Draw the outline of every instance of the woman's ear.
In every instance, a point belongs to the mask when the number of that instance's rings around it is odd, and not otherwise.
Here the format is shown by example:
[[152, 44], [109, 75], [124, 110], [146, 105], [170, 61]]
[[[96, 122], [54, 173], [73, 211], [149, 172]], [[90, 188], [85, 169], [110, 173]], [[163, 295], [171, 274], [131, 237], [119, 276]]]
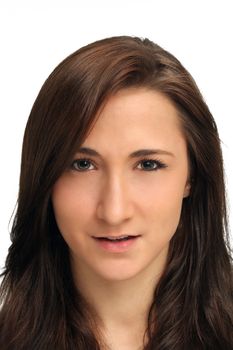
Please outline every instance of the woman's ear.
[[185, 186], [184, 191], [183, 198], [185, 198], [189, 196], [191, 188], [191, 184], [189, 180], [188, 181]]

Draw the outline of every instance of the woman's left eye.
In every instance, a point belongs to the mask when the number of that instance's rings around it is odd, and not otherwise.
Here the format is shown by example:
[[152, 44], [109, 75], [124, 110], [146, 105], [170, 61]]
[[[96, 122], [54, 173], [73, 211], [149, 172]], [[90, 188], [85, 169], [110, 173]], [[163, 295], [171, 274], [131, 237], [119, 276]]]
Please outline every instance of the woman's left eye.
[[157, 171], [159, 169], [167, 167], [164, 163], [158, 160], [149, 159], [145, 159], [139, 162], [140, 165], [143, 164], [144, 169], [141, 170], [150, 171]]
[[[140, 167], [139, 169], [143, 171], [156, 171], [162, 168], [168, 167], [164, 164], [164, 163], [158, 160], [150, 159], [143, 159], [137, 164], [141, 166]], [[89, 159], [77, 159], [72, 162], [71, 167], [73, 170], [82, 172], [85, 171], [93, 170], [93, 166], [92, 168], [90, 168], [90, 164], [92, 164], [92, 161]]]

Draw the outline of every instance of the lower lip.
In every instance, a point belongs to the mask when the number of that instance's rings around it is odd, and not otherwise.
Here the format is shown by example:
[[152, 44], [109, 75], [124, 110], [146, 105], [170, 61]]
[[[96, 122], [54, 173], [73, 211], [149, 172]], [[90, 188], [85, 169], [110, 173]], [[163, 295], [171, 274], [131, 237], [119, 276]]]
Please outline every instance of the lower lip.
[[129, 240], [122, 241], [118, 241], [114, 242], [114, 241], [101, 240], [93, 237], [99, 246], [105, 250], [111, 252], [119, 253], [127, 251], [136, 244], [140, 236], [136, 236], [138, 237], [127, 239]]

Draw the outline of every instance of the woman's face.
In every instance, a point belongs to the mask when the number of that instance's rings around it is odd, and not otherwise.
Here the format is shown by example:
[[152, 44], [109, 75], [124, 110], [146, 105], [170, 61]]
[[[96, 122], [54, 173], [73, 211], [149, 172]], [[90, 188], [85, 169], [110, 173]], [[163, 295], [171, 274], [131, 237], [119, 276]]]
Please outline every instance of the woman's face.
[[[170, 240], [174, 234], [179, 222], [183, 198], [189, 194], [187, 149], [185, 139], [182, 133], [176, 109], [166, 97], [157, 92], [144, 89], [127, 89], [119, 92], [110, 98], [102, 111], [92, 131], [76, 154], [70, 167], [66, 170], [54, 185], [52, 199], [56, 220], [60, 231], [69, 248], [73, 268], [86, 276], [97, 276], [107, 280], [125, 280], [149, 270], [158, 275], [162, 272], [166, 259]], [[114, 238], [127, 235], [139, 236], [130, 239], [112, 242]], [[81, 148], [92, 149], [91, 153], [86, 150]]]

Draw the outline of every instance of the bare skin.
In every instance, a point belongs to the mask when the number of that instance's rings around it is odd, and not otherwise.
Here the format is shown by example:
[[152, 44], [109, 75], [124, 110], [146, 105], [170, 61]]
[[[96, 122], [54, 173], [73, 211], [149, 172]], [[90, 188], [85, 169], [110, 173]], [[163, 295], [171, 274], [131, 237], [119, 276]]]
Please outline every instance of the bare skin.
[[[74, 161], [58, 180], [53, 189], [52, 199], [56, 220], [61, 233], [69, 246], [72, 271], [77, 287], [97, 312], [102, 322], [103, 333], [111, 350], [139, 350], [142, 346], [142, 340], [147, 324], [148, 311], [153, 300], [153, 292], [165, 266], [170, 239], [174, 234], [179, 222], [183, 199], [189, 195], [190, 185], [186, 142], [181, 130], [180, 122], [175, 106], [164, 96], [157, 92], [144, 89], [128, 89], [119, 92], [109, 99], [94, 127], [82, 146], [94, 149], [101, 157], [88, 155], [77, 151], [74, 157]], [[141, 235], [127, 251], [120, 253], [110, 252], [101, 248], [93, 237], [128, 234]], [[128, 157], [131, 153], [142, 149], [157, 149], [157, 153], [146, 156]], [[88, 159], [84, 166], [78, 159]], [[145, 158], [150, 159], [146, 164]]]

